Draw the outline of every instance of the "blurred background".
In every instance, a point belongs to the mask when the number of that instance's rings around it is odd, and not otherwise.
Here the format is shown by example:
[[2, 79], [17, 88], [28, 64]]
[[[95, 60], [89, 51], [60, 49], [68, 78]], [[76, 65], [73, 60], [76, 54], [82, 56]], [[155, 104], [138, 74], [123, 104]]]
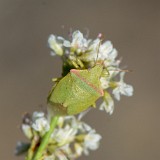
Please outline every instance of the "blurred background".
[[47, 45], [48, 36], [52, 33], [66, 37], [70, 28], [74, 30], [78, 29], [85, 33], [87, 27], [90, 31], [90, 37], [95, 38], [99, 32], [103, 33], [106, 40], [111, 40], [116, 48], [119, 52], [119, 58], [123, 57], [122, 65], [126, 65], [135, 72], [127, 74], [125, 82], [134, 86], [135, 91], [133, 97], [122, 97], [121, 101], [116, 103], [115, 110], [112, 116], [98, 110], [93, 110], [83, 119], [99, 132], [103, 137], [100, 147], [97, 151], [90, 152], [90, 156], [86, 157], [84, 156], [79, 159], [96, 160], [96, 159], [105, 160], [160, 160], [160, 108], [159, 104], [160, 96], [160, 23], [160, 1], [156, 0], [60, 0], [0, 0], [0, 101], [0, 160], [23, 160], [25, 157], [14, 157], [14, 150], [17, 140], [26, 140], [19, 128], [23, 113], [28, 112], [32, 112], [46, 107], [46, 98], [52, 84], [50, 78], [60, 76], [61, 72], [61, 61], [59, 57], [50, 57], [50, 50]]

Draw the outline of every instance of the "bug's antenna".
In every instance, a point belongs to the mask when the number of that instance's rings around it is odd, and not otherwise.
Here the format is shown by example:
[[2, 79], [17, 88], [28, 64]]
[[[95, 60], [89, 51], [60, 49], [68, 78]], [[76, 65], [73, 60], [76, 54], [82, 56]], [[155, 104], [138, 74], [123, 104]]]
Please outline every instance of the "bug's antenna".
[[97, 56], [95, 60], [95, 65], [98, 59], [99, 52], [100, 46], [102, 42], [103, 38], [102, 40], [102, 33], [100, 33], [99, 32], [98, 37], [100, 40], [100, 41], [97, 48]]
[[65, 34], [64, 35], [65, 31], [64, 33], [65, 26], [66, 25], [61, 25], [62, 33], [63, 37]]
[[71, 39], [73, 31], [72, 27], [71, 29], [70, 27], [68, 35], [69, 37], [69, 39]]
[[86, 30], [85, 38], [88, 38], [90, 33], [90, 30], [88, 28], [84, 28], [85, 32]]
[[108, 71], [112, 71], [125, 72], [133, 72], [133, 70], [127, 70], [123, 69], [125, 70], [121, 69], [112, 69]]

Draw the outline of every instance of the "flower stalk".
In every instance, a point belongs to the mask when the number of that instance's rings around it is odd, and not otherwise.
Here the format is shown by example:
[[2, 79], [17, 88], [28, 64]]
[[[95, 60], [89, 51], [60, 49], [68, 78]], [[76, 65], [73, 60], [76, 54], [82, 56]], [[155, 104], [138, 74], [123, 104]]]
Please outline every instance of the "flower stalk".
[[27, 160], [32, 160], [33, 156], [34, 156], [34, 152], [39, 141], [39, 137], [35, 131], [34, 134], [29, 150], [28, 149], [28, 153], [26, 159]]
[[[38, 149], [37, 150], [37, 151], [33, 159], [34, 160], [39, 160], [42, 156], [43, 152], [48, 144], [50, 138], [52, 133], [53, 133], [54, 130], [57, 124], [57, 123], [59, 116], [57, 115], [51, 118], [50, 128], [48, 132], [46, 133], [42, 139], [42, 140]], [[29, 158], [28, 160], [30, 160]]]

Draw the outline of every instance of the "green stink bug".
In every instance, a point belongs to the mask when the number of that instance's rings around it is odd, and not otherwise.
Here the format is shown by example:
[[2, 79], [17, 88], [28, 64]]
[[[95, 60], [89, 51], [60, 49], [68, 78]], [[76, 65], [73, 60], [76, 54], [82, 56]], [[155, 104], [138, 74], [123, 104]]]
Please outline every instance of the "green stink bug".
[[94, 106], [96, 100], [102, 96], [104, 95], [103, 90], [101, 87], [100, 81], [100, 77], [102, 73], [103, 69], [103, 65], [102, 64], [98, 64], [93, 67], [94, 68], [81, 70], [77, 69], [71, 69], [69, 73], [58, 82], [51, 91], [48, 97], [48, 102], [56, 113], [72, 115], [77, 114], [87, 109], [91, 106]]

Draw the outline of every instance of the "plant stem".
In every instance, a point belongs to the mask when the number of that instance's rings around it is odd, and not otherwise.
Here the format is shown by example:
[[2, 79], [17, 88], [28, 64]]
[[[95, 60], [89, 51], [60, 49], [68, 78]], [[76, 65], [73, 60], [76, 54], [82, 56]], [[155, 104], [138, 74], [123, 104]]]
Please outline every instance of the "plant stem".
[[39, 137], [36, 132], [34, 132], [34, 136], [32, 140], [31, 145], [28, 151], [28, 153], [26, 159], [27, 160], [32, 160], [34, 153], [34, 151], [39, 140]]
[[39, 148], [38, 148], [36, 153], [33, 159], [34, 160], [39, 160], [41, 157], [43, 153], [43, 152], [45, 149], [48, 143], [52, 133], [53, 133], [54, 130], [57, 124], [57, 123], [59, 116], [55, 116], [51, 118], [50, 129], [44, 136], [40, 144]]

